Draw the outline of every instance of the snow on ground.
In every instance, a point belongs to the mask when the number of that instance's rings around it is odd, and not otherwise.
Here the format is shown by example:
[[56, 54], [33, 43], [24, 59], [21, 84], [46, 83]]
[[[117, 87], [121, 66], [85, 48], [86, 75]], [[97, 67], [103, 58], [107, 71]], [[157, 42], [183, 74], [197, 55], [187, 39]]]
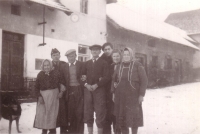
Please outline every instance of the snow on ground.
[[[147, 90], [144, 101], [143, 105], [144, 117], [144, 127], [139, 128], [138, 134], [200, 134], [200, 82], [198, 83], [194, 83], [186, 84], [158, 89]], [[33, 128], [33, 123], [35, 115], [36, 107], [36, 103], [25, 103], [21, 105], [23, 110], [22, 115], [20, 119], [20, 128], [23, 134], [40, 134], [41, 130]], [[8, 121], [3, 119], [0, 122], [0, 133], [3, 134], [8, 132]], [[17, 133], [16, 129], [15, 120], [12, 125], [12, 134]], [[88, 131], [85, 129], [85, 133]], [[56, 130], [59, 131], [59, 129]], [[96, 128], [95, 131], [96, 134]]]

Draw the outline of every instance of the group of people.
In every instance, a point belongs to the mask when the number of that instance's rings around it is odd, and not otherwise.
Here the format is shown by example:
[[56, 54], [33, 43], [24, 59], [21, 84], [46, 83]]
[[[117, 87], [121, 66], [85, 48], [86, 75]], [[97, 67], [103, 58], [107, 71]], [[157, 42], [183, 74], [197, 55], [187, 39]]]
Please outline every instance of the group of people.
[[[84, 134], [84, 123], [86, 123], [88, 134], [93, 134], [94, 117], [94, 113], [96, 113], [97, 134], [112, 134], [112, 129], [115, 134], [129, 134], [129, 128], [131, 128], [132, 134], [137, 134], [138, 127], [143, 126], [143, 121], [142, 102], [144, 97], [148, 82], [145, 70], [141, 64], [135, 60], [134, 51], [130, 48], [126, 47], [123, 51], [114, 49], [112, 43], [106, 43], [101, 46], [96, 44], [89, 47], [91, 51], [92, 59], [85, 62], [76, 61], [77, 56], [75, 48], [68, 50], [65, 55], [68, 59], [68, 63], [59, 60], [60, 58], [60, 52], [56, 49], [52, 49], [51, 54], [52, 61], [47, 59], [44, 60], [42, 64], [41, 69], [37, 76], [35, 88], [38, 99], [34, 124], [35, 129], [36, 128], [42, 129], [42, 134], [52, 134], [56, 134], [56, 128], [60, 126], [60, 134]], [[101, 49], [103, 50], [103, 54], [100, 58]]]

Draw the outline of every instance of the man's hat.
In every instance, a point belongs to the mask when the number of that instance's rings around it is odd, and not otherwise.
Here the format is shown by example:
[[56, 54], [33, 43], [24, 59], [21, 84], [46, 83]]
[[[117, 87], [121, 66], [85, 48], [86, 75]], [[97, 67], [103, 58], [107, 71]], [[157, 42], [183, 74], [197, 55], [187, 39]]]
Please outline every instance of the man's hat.
[[53, 50], [52, 48], [51, 55], [56, 53], [60, 53], [55, 47]]
[[95, 45], [90, 46], [89, 49], [92, 50], [93, 48], [97, 48], [97, 49], [101, 50], [102, 46], [101, 48], [101, 45], [93, 44]]
[[76, 50], [75, 49], [72, 49], [68, 50], [65, 54], [65, 56], [70, 55], [68, 54], [76, 53]]

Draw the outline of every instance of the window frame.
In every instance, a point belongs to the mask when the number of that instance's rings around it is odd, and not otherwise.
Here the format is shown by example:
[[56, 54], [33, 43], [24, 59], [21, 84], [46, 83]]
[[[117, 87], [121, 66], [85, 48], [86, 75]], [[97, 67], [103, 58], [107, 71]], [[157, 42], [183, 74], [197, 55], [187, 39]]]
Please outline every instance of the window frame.
[[12, 15], [21, 16], [21, 6], [19, 5], [12, 4], [11, 7], [11, 13]]
[[88, 0], [81, 0], [81, 12], [87, 14], [88, 14]]
[[[35, 59], [35, 70], [41, 70], [41, 66], [44, 59], [36, 58]], [[40, 67], [38, 64], [37, 66], [37, 61], [40, 61], [41, 62]]]
[[[90, 58], [90, 53], [89, 46], [81, 44], [79, 44], [78, 47], [78, 60], [80, 61], [84, 61], [82, 62], [89, 60]], [[80, 53], [79, 52], [79, 48], [81, 47], [86, 48], [86, 54]], [[80, 58], [80, 57], [84, 60], [79, 60]]]

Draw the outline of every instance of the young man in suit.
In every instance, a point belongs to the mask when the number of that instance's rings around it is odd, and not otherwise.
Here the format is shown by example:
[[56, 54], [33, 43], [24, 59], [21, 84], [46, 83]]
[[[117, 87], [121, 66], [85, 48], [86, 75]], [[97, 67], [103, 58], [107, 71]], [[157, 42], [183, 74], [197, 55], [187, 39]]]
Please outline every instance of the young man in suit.
[[[68, 82], [69, 78], [68, 80], [69, 75], [68, 70], [69, 66], [66, 62], [62, 61], [60, 61], [60, 53], [55, 47], [53, 50], [52, 48], [51, 55], [52, 61], [54, 68], [55, 69], [59, 70], [60, 73], [65, 82], [66, 91], [64, 92], [63, 92], [62, 96], [59, 101], [59, 113], [57, 119], [57, 126], [60, 126], [60, 134], [65, 134], [67, 131], [67, 127], [68, 123], [67, 118], [67, 102], [68, 90], [69, 80]], [[54, 134], [56, 130], [52, 130], [53, 132]]]
[[[112, 101], [111, 84], [111, 80], [105, 85], [106, 91], [106, 106], [107, 110], [106, 115], [106, 119], [104, 127], [104, 134], [109, 134], [113, 133], [111, 131], [111, 126], [113, 122], [113, 129], [115, 132], [115, 118], [113, 114], [113, 110], [112, 112], [114, 106], [114, 102]], [[113, 62], [112, 57], [111, 57], [113, 49], [113, 45], [112, 44], [107, 42], [108, 43], [104, 43], [102, 47], [102, 51], [104, 52], [100, 58], [101, 59], [107, 62], [109, 68], [110, 76], [112, 75], [111, 72], [113, 72], [114, 69], [112, 65], [111, 65]]]
[[69, 64], [69, 90], [68, 109], [68, 123], [69, 121], [68, 133], [73, 134], [83, 134], [84, 132], [83, 112], [83, 85], [82, 85], [83, 83], [81, 79], [82, 76], [83, 62], [77, 61], [76, 58], [77, 56], [76, 51], [75, 49], [71, 49], [67, 51], [65, 55], [67, 57]]
[[88, 48], [91, 50], [92, 58], [92, 59], [86, 62], [84, 67], [83, 74], [85, 74], [87, 79], [84, 85], [86, 87], [84, 90], [84, 122], [87, 123], [88, 131], [89, 134], [93, 134], [94, 112], [96, 113], [96, 122], [98, 129], [98, 134], [103, 134], [103, 129], [105, 121], [106, 115], [106, 100], [105, 89], [104, 84], [105, 86], [110, 79], [109, 72], [109, 71], [107, 63], [103, 60], [99, 58], [99, 54], [101, 53], [101, 46], [99, 45], [94, 45]]

